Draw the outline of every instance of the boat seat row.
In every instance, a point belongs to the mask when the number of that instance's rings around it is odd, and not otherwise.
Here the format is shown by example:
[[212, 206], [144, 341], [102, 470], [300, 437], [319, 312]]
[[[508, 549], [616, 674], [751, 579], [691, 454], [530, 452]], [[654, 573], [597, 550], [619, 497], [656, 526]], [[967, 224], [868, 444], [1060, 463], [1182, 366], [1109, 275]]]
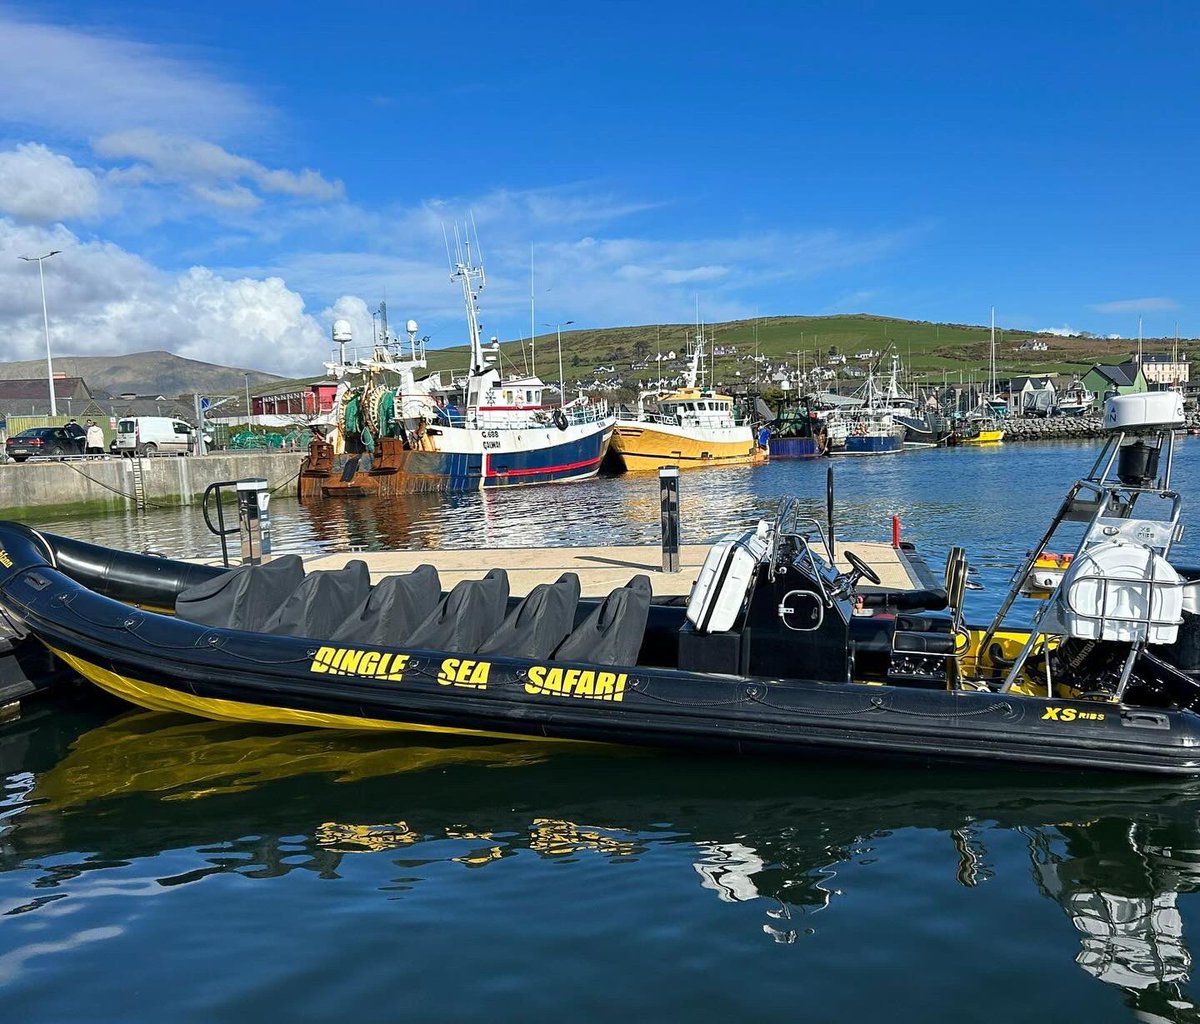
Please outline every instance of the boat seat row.
[[648, 577], [641, 575], [615, 590], [580, 619], [580, 583], [576, 573], [564, 573], [555, 583], [538, 584], [509, 611], [509, 579], [504, 569], [492, 569], [482, 579], [461, 581], [444, 597], [436, 567], [426, 564], [407, 574], [388, 576], [372, 587], [366, 562], [354, 559], [341, 569], [316, 571], [306, 575], [299, 555], [285, 555], [259, 566], [242, 566], [181, 592], [176, 599], [176, 615], [202, 625], [373, 646], [391, 646], [536, 659], [570, 660], [610, 665], [635, 664], [645, 631], [652, 593]]

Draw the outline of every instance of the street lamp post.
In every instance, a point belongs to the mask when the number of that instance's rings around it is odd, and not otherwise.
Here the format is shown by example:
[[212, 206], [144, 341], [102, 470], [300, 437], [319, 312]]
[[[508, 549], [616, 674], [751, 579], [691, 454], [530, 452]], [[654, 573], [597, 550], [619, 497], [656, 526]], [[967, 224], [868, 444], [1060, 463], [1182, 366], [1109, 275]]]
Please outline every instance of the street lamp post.
[[561, 343], [561, 327], [573, 324], [573, 320], [564, 321], [555, 324], [543, 323], [545, 327], [556, 326], [559, 368], [560, 376], [560, 406], [565, 404], [565, 378], [563, 370]]
[[51, 416], [57, 416], [57, 410], [48, 327], [48, 316], [44, 284], [43, 261], [62, 252], [59, 250], [55, 250], [39, 257], [20, 256], [19, 258], [25, 261], [37, 262], [39, 270], [39, 278], [43, 311], [44, 327], [47, 361], [49, 395]]
[[244, 373], [245, 383], [245, 390], [247, 417], [247, 430], [251, 429], [251, 409], [249, 389], [249, 373]]

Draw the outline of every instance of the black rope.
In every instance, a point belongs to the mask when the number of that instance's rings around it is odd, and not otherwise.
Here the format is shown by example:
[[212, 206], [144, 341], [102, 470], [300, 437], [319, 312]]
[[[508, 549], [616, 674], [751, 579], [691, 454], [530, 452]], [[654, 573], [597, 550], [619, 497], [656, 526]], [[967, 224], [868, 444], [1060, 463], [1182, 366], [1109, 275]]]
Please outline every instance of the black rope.
[[61, 603], [78, 618], [91, 625], [114, 630], [125, 630], [141, 622], [140, 617], [128, 617], [118, 623], [106, 622], [89, 617], [74, 607], [74, 595], [67, 593], [57, 595], [57, 600]]
[[[135, 495], [110, 486], [90, 476], [69, 461], [63, 459], [62, 464], [67, 466], [87, 480], [91, 483], [102, 488], [110, 491], [128, 501], [135, 501]], [[160, 511], [164, 506], [156, 504], [150, 501], [146, 501], [146, 506]]]
[[949, 712], [900, 708], [894, 706], [882, 697], [876, 696], [870, 698], [868, 706], [848, 709], [799, 709], [794, 706], [782, 705], [752, 694], [748, 698], [754, 702], [774, 710], [812, 717], [837, 717], [875, 712], [889, 712], [900, 715], [936, 719], [955, 719], [981, 716], [1001, 711], [1010, 717], [1014, 712], [1013, 706], [1005, 701], [995, 703], [983, 708], [962, 712], [953, 711]]
[[754, 695], [748, 698], [752, 702], [774, 710], [807, 717], [840, 717], [851, 715], [867, 714], [873, 711], [884, 711], [889, 710], [882, 702], [880, 698], [872, 698], [867, 707], [859, 707], [844, 709], [827, 709], [807, 708], [802, 710], [793, 705], [785, 705], [776, 703], [758, 695]]
[[754, 686], [745, 687], [745, 692], [731, 699], [714, 701], [678, 700], [649, 691], [649, 682], [635, 677], [629, 681], [629, 689], [652, 700], [673, 706], [703, 708], [728, 707], [755, 701]]

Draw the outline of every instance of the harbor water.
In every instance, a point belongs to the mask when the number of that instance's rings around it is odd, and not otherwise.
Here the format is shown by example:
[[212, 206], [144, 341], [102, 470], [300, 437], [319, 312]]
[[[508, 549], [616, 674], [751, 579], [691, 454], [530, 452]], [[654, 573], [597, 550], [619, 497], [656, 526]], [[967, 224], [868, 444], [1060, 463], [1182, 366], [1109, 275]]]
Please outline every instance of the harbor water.
[[[0, 1004], [11, 1021], [202, 1021], [607, 1020], [616, 1014], [685, 1021], [1005, 1020], [1198, 1021], [1191, 949], [1200, 938], [1200, 785], [1100, 775], [737, 760], [568, 743], [377, 736], [220, 723], [121, 708], [83, 688], [0, 728]], [[834, 462], [838, 540], [888, 540], [893, 518], [937, 573], [951, 545], [964, 545], [974, 570], [967, 618], [986, 619], [1073, 480], [1092, 466], [1095, 443], [1053, 442], [923, 451]], [[307, 504], [277, 498], [270, 508], [276, 552], [658, 543], [659, 493], [654, 475], [492, 493]], [[681, 476], [683, 542], [694, 543], [772, 515], [782, 495], [801, 494], [824, 520], [827, 460], [699, 471]], [[124, 548], [191, 557], [220, 555], [197, 510], [157, 510], [37, 523], [44, 529]], [[1180, 441], [1175, 482], [1186, 498], [1200, 493], [1200, 440]], [[1199, 507], [1186, 505], [1179, 561], [1200, 563]]]

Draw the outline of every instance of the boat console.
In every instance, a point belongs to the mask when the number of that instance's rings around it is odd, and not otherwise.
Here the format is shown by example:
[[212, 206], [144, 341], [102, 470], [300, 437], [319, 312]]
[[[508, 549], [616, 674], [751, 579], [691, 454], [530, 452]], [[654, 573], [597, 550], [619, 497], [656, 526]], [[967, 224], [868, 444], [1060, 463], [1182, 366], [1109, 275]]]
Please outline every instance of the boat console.
[[[899, 612], [889, 600], [877, 598], [870, 603], [857, 590], [862, 579], [878, 585], [880, 577], [852, 551], [845, 554], [851, 568], [844, 572], [836, 570], [830, 545], [819, 522], [806, 515], [795, 498], [784, 499], [774, 522], [761, 521], [755, 530], [725, 534], [711, 548], [691, 594], [679, 636], [679, 669], [690, 671], [784, 678], [799, 676], [831, 682], [867, 681], [946, 688], [948, 661], [955, 651], [953, 616], [922, 608]], [[941, 594], [922, 593], [923, 603], [939, 607], [946, 603]]]

